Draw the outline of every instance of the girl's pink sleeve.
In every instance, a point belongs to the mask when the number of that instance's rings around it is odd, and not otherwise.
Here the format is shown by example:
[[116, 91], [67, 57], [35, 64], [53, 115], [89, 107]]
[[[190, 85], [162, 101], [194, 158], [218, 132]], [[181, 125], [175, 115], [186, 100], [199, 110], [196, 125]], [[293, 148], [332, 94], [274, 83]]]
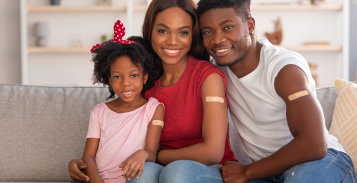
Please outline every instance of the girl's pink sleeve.
[[100, 138], [101, 132], [101, 125], [99, 119], [98, 121], [99, 110], [97, 110], [98, 105], [92, 111], [90, 115], [89, 125], [87, 134], [86, 138]]
[[164, 104], [158, 101], [156, 98], [152, 97], [151, 97], [148, 102], [147, 108], [148, 112], [147, 115], [149, 116], [147, 116], [149, 120], [148, 119], [148, 124], [151, 121], [154, 114], [158, 105], [160, 105], [160, 104], [165, 108]]

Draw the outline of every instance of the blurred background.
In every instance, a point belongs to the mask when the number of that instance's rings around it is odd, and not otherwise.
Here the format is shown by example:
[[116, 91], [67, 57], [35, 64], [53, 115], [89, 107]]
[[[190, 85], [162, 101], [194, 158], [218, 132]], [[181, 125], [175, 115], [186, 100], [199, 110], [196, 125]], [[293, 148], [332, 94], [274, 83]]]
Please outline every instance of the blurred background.
[[[49, 86], [93, 86], [91, 81], [93, 68], [90, 51], [92, 46], [105, 40], [112, 38], [114, 23], [119, 19], [123, 22], [126, 28], [126, 38], [132, 35], [140, 36], [145, 13], [150, 0], [0, 0], [0, 84], [19, 84]], [[256, 22], [256, 34], [258, 38], [266, 37], [279, 46], [298, 52], [304, 56], [309, 63], [311, 71], [319, 87], [333, 86], [335, 78], [341, 78], [352, 81], [356, 81], [357, 55], [357, 0], [252, 0], [251, 12]]]

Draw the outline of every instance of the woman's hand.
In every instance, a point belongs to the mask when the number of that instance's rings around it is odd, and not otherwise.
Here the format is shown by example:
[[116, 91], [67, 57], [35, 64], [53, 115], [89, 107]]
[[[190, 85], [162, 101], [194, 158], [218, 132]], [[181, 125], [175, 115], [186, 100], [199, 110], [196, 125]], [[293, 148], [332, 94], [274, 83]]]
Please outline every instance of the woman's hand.
[[81, 172], [81, 170], [87, 168], [87, 165], [80, 159], [74, 159], [69, 162], [68, 167], [69, 174], [72, 180], [76, 181], [80, 181], [84, 183], [88, 183], [90, 182], [90, 178], [88, 176]]
[[129, 180], [130, 180], [134, 177], [137, 172], [139, 171], [138, 175], [135, 177], [138, 178], [140, 177], [142, 173], [144, 168], [145, 162], [148, 156], [148, 153], [144, 150], [141, 149], [137, 151], [124, 161], [119, 167], [120, 168], [122, 168], [122, 173], [126, 172], [123, 176]]

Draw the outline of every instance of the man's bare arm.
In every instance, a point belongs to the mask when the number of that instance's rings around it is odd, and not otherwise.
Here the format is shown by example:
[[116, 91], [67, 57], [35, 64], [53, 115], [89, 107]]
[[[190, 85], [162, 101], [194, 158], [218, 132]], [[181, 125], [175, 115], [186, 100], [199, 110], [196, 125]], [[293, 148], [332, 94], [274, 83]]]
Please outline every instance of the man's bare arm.
[[[325, 138], [323, 116], [322, 110], [319, 106], [317, 99], [311, 92], [307, 78], [304, 72], [298, 67], [294, 65], [287, 65], [280, 71], [275, 80], [275, 89], [277, 93], [286, 103], [286, 112], [289, 129], [294, 139], [270, 156], [253, 163], [246, 166], [236, 163], [229, 162], [222, 169], [222, 177], [228, 179], [224, 182], [243, 182], [254, 179], [268, 177], [281, 174], [293, 166], [309, 161], [321, 159], [326, 156], [327, 151], [327, 147]], [[288, 96], [304, 90], [308, 91], [308, 95], [303, 96], [291, 101]], [[237, 176], [240, 181], [236, 181], [232, 176]], [[233, 175], [232, 169], [239, 173]]]

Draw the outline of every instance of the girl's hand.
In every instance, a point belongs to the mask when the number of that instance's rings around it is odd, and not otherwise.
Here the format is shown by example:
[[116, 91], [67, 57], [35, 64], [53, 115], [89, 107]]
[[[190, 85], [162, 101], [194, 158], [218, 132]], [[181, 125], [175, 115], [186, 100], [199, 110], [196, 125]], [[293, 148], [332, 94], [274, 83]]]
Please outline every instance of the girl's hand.
[[69, 162], [68, 167], [69, 174], [72, 180], [76, 181], [80, 181], [84, 183], [88, 183], [90, 182], [90, 178], [80, 171], [88, 167], [87, 166], [81, 159], [74, 159]]
[[137, 174], [136, 178], [139, 178], [141, 175], [142, 174], [146, 159], [147, 159], [148, 155], [148, 153], [144, 150], [141, 149], [137, 151], [124, 161], [119, 167], [120, 168], [122, 168], [122, 173], [126, 172], [124, 175], [124, 177], [128, 179], [130, 181], [135, 175], [139, 170], [138, 176]]

